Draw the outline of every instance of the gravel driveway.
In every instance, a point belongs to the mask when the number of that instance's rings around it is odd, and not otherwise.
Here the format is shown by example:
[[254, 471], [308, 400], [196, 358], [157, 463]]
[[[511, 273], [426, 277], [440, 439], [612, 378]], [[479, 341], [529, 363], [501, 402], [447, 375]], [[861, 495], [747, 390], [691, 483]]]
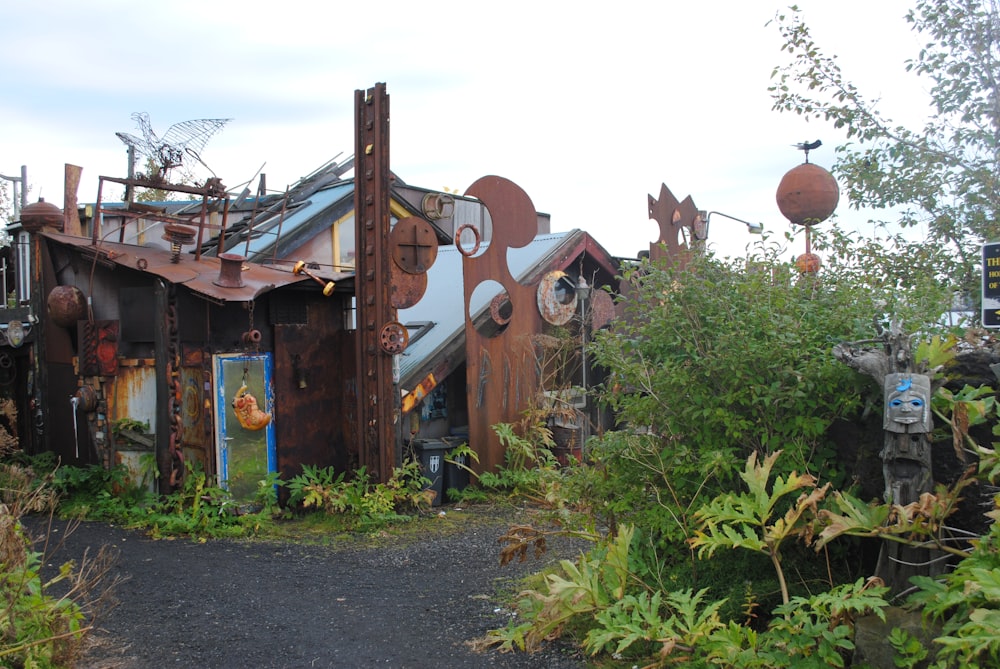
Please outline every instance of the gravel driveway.
[[220, 540], [198, 543], [187, 539], [151, 540], [142, 533], [100, 523], [83, 523], [70, 533], [53, 564], [111, 544], [121, 553], [115, 571], [126, 579], [116, 590], [119, 605], [103, 618], [80, 667], [110, 669], [185, 667], [210, 669], [361, 667], [478, 669], [482, 667], [568, 669], [586, 666], [579, 652], [564, 646], [550, 646], [535, 654], [476, 652], [466, 642], [506, 623], [512, 613], [500, 601], [520, 577], [556, 559], [578, 555], [581, 546], [566, 539], [550, 539], [548, 552], [539, 560], [499, 567], [497, 538], [516, 516], [511, 511], [473, 507], [458, 532], [427, 532], [423, 539], [379, 540], [373, 546], [351, 540], [341, 547]]

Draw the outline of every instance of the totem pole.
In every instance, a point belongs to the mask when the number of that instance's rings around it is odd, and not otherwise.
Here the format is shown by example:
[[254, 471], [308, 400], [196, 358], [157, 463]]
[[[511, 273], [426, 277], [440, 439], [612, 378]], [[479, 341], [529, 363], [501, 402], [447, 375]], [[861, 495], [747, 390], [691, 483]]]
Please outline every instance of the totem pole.
[[[903, 333], [900, 325], [894, 321], [887, 332], [879, 327], [880, 339], [862, 342], [838, 344], [833, 350], [835, 357], [853, 368], [874, 378], [882, 387], [884, 402], [884, 441], [880, 456], [883, 462], [884, 498], [886, 503], [902, 506], [918, 501], [922, 494], [932, 492], [931, 433], [933, 429], [930, 401], [933, 391], [931, 379], [919, 369], [913, 358], [910, 337]], [[928, 549], [905, 546], [896, 542], [885, 541], [880, 552], [876, 573], [896, 593], [909, 586], [909, 577], [917, 574], [932, 575], [933, 563]], [[859, 348], [860, 344], [881, 343], [881, 348]]]

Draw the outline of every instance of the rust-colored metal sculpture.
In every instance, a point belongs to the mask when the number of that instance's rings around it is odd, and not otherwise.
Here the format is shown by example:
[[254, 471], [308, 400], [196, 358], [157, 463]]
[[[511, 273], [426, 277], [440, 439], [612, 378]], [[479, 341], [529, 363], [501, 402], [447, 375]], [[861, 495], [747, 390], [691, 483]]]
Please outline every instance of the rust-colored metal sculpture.
[[554, 270], [545, 274], [538, 286], [536, 294], [537, 304], [543, 320], [553, 325], [561, 326], [566, 324], [576, 315], [578, 303], [574, 284], [563, 270]]
[[118, 372], [118, 346], [120, 325], [118, 320], [100, 320], [94, 321], [81, 319], [78, 323], [78, 339], [80, 343], [79, 362], [79, 372], [81, 376], [115, 376]]
[[[543, 322], [536, 306], [536, 285], [521, 285], [513, 276], [507, 264], [507, 249], [523, 247], [533, 240], [538, 230], [537, 213], [528, 195], [513, 182], [498, 176], [486, 176], [469, 186], [465, 194], [478, 199], [486, 206], [493, 223], [493, 236], [488, 247], [480, 254], [465, 248], [463, 262], [465, 300], [468, 409], [477, 419], [470, 421], [469, 443], [476, 444], [480, 457], [480, 467], [485, 471], [493, 471], [503, 463], [503, 448], [490, 426], [502, 422], [513, 423], [520, 419], [528, 398], [537, 387], [537, 373], [535, 361], [531, 353], [529, 336], [540, 331]], [[485, 334], [476, 328], [470, 308], [472, 296], [477, 286], [486, 281], [498, 282], [506, 294], [506, 304], [499, 304], [489, 313], [496, 323], [504, 322], [502, 328], [490, 328]]]
[[49, 227], [61, 230], [64, 222], [63, 211], [57, 206], [47, 202], [42, 197], [36, 202], [22, 208], [20, 220], [23, 228], [29, 232], [36, 232], [44, 228]]
[[658, 240], [650, 245], [650, 259], [654, 261], [666, 258], [671, 264], [676, 263], [682, 267], [686, 266], [694, 250], [696, 239], [695, 231], [701, 224], [700, 214], [691, 197], [687, 196], [683, 202], [679, 202], [665, 184], [661, 184], [661, 190], [658, 199], [649, 194], [648, 201], [649, 218], [659, 222], [660, 234]]
[[243, 267], [246, 257], [238, 254], [226, 253], [221, 253], [217, 255], [220, 262], [219, 275], [213, 282], [213, 284], [223, 287], [239, 288], [243, 286], [242, 275]]
[[332, 281], [325, 281], [321, 278], [313, 274], [308, 270], [307, 265], [304, 261], [297, 261], [293, 267], [293, 274], [298, 275], [306, 275], [323, 288], [322, 292], [324, 296], [328, 297], [332, 295], [335, 289], [336, 284]]
[[370, 89], [355, 91], [356, 176], [354, 197], [356, 253], [356, 284], [357, 322], [358, 417], [359, 465], [364, 466], [375, 481], [386, 481], [396, 463], [396, 453], [399, 395], [393, 384], [393, 356], [383, 349], [381, 336], [384, 326], [397, 320], [391, 297], [392, 258], [388, 243], [390, 236], [389, 137], [389, 98], [383, 82]]
[[75, 328], [78, 321], [86, 318], [87, 310], [87, 303], [86, 298], [82, 291], [75, 286], [67, 285], [53, 287], [47, 298], [47, 308], [49, 316], [55, 324], [65, 328]]
[[438, 248], [436, 236], [432, 227], [427, 221], [416, 217], [406, 217], [397, 221], [390, 235], [391, 254], [394, 262], [404, 271], [411, 274], [424, 274], [436, 260]]
[[393, 262], [392, 273], [392, 285], [391, 292], [392, 306], [396, 309], [405, 309], [415, 305], [425, 293], [428, 283], [427, 273], [415, 274], [407, 272]]
[[392, 257], [392, 285], [391, 294], [392, 306], [397, 309], [404, 309], [412, 306], [420, 300], [427, 288], [427, 272], [437, 259], [438, 243], [434, 230], [430, 223], [418, 217], [405, 217], [397, 221], [389, 237], [389, 252]]
[[821, 259], [811, 251], [811, 228], [829, 218], [835, 210], [839, 201], [839, 187], [834, 177], [824, 168], [808, 162], [808, 150], [805, 162], [788, 171], [780, 181], [776, 194], [776, 201], [780, 211], [791, 223], [805, 227], [805, 252], [796, 259], [796, 265], [801, 274], [815, 274], [821, 268]]
[[75, 165], [65, 164], [64, 169], [64, 214], [63, 231], [67, 234], [77, 236], [81, 235], [81, 223], [78, 208], [78, 190], [83, 168]]

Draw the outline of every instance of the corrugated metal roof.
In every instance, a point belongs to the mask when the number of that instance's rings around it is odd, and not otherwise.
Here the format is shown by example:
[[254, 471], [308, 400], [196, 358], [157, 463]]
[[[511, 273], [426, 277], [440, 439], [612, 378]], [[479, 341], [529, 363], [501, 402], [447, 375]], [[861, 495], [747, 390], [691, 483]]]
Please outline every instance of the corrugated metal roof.
[[316, 192], [310, 195], [307, 203], [299, 203], [299, 208], [290, 213], [286, 213], [283, 222], [279, 213], [260, 225], [255, 225], [253, 232], [254, 237], [250, 242], [246, 255], [251, 258], [272, 248], [277, 240], [278, 227], [280, 223], [282, 237], [292, 236], [300, 226], [306, 225], [315, 220], [318, 215], [344, 198], [348, 194], [353, 193], [353, 181], [349, 181]]
[[[409, 378], [457, 337], [464, 337], [465, 319], [462, 256], [454, 245], [439, 247], [437, 258], [428, 272], [428, 288], [422, 299], [414, 306], [398, 312], [399, 321], [404, 324], [411, 322], [433, 322], [433, 327], [405, 350], [400, 361], [401, 386], [407, 390], [421, 380]], [[574, 231], [539, 235], [525, 247], [508, 249], [507, 263], [512, 276], [519, 281], [548, 260], [565, 241], [580, 231]], [[470, 304], [470, 309], [475, 317], [485, 310], [494, 296], [498, 291], [478, 290], [473, 294], [474, 302]]]
[[[174, 284], [180, 284], [199, 294], [217, 302], [248, 302], [262, 294], [279, 287], [312, 280], [306, 276], [295, 275], [291, 271], [253, 263], [245, 263], [241, 276], [243, 287], [223, 287], [214, 283], [219, 277], [221, 262], [218, 258], [204, 255], [196, 262], [192, 254], [182, 254], [180, 263], [171, 263], [172, 254], [169, 250], [108, 242], [93, 247], [90, 239], [49, 231], [38, 233], [55, 242], [77, 248], [82, 254], [97, 253], [101, 262], [109, 262], [138, 271], [156, 275]], [[333, 281], [353, 279], [354, 273], [334, 273], [323, 277]]]

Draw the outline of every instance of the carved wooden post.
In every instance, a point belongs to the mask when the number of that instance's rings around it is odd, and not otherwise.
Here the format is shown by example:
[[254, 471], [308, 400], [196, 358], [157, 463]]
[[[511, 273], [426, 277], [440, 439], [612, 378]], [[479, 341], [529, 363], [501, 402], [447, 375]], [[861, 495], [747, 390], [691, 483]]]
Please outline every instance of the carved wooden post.
[[[879, 328], [880, 339], [864, 343], [881, 343], [881, 349], [856, 348], [856, 344], [840, 344], [834, 347], [834, 355], [842, 362], [874, 378], [882, 386], [884, 401], [884, 445], [880, 455], [883, 462], [884, 498], [887, 503], [903, 506], [918, 501], [921, 494], [933, 491], [933, 482], [930, 440], [933, 424], [930, 406], [932, 387], [930, 377], [920, 373], [913, 359], [910, 337], [904, 334], [898, 323], [893, 323], [887, 333]], [[875, 573], [896, 593], [909, 587], [909, 577], [918, 574], [929, 575], [933, 572], [929, 550], [910, 547], [886, 540], [882, 546]]]

